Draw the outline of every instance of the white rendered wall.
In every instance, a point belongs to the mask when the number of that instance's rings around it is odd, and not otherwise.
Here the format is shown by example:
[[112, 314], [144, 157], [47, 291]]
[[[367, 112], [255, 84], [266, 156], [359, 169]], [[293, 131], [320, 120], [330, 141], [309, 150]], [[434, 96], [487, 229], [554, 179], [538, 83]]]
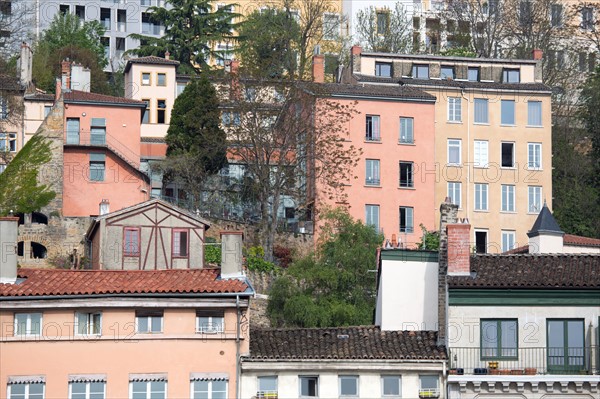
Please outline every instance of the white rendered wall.
[[536, 236], [529, 238], [529, 253], [547, 254], [552, 253], [563, 253], [563, 236], [559, 235], [551, 235], [541, 234]]

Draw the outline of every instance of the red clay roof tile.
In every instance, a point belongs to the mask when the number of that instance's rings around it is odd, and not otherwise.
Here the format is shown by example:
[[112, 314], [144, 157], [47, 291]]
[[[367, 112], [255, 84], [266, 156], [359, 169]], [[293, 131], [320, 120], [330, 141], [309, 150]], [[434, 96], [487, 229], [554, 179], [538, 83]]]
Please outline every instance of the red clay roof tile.
[[129, 98], [112, 96], [94, 93], [75, 90], [63, 93], [65, 103], [66, 102], [80, 102], [103, 103], [116, 104], [137, 105], [141, 107], [146, 107], [146, 103], [141, 101], [130, 99]]

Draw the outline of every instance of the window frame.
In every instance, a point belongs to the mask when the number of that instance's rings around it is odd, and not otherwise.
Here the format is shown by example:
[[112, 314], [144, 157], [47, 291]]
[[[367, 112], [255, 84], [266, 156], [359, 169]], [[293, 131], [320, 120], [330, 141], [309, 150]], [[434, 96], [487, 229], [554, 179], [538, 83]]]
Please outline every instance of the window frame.
[[515, 193], [516, 189], [516, 186], [512, 184], [501, 184], [501, 212], [510, 213], [516, 213], [516, 206], [515, 201], [516, 197]]
[[[164, 332], [164, 310], [138, 309], [135, 313], [135, 328], [136, 334], [160, 334]], [[140, 326], [139, 319], [146, 319], [147, 328], [144, 332], [139, 329]], [[157, 332], [153, 329], [154, 325], [153, 320], [158, 318], [160, 322], [160, 328]]]
[[[167, 85], [167, 74], [163, 72], [157, 72], [156, 75], [156, 85], [160, 87], [166, 87]], [[160, 82], [161, 75], [164, 79], [164, 83], [162, 85]]]
[[[152, 73], [150, 72], [144, 71], [140, 71], [140, 78], [141, 86], [151, 86], [152, 84]], [[148, 75], [148, 78], [147, 83], [145, 83], [144, 75]]]
[[[327, 12], [323, 14], [322, 25], [322, 30], [323, 40], [329, 41], [333, 41], [337, 40], [340, 36], [341, 32], [340, 33], [341, 27], [341, 20], [340, 15], [336, 13]], [[335, 20], [335, 26], [327, 26], [334, 18]]]
[[[456, 75], [455, 74], [455, 70], [454, 66], [448, 65], [441, 65], [440, 68], [440, 79], [443, 79], [441, 80], [447, 79], [454, 80]], [[450, 71], [450, 76], [447, 75], [443, 70]]]
[[[542, 197], [543, 193], [543, 186], [528, 186], [528, 213], [533, 214], [537, 214], [540, 212], [543, 205]], [[537, 209], [533, 209], [533, 205], [537, 207]]]
[[[73, 394], [72, 390], [74, 384], [85, 384], [86, 391], [85, 393], [85, 397], [86, 399], [90, 399], [91, 393], [92, 395], [91, 388], [91, 384], [94, 383], [102, 384], [103, 388], [102, 397], [104, 399], [106, 398], [106, 381], [70, 381], [69, 384], [69, 399], [73, 399]], [[98, 395], [98, 393], [94, 391], [94, 395]]]
[[[377, 232], [381, 231], [380, 230], [380, 205], [378, 204], [365, 204], [365, 225], [373, 227], [376, 231]], [[377, 219], [376, 224], [370, 223], [369, 222], [370, 218], [369, 215], [373, 216], [372, 213], [374, 212], [369, 212], [369, 209], [373, 210], [377, 209]]]
[[[402, 233], [414, 233], [414, 207], [400, 206], [399, 209], [399, 231]], [[404, 209], [404, 228], [402, 222], [402, 212]], [[407, 222], [410, 220], [410, 223]]]
[[[474, 140], [473, 146], [474, 168], [489, 168], [489, 140]], [[485, 147], [485, 160], [482, 153], [483, 151], [483, 147]]]
[[[196, 310], [196, 316], [195, 329], [197, 334], [213, 334], [224, 333], [226, 328], [225, 323], [225, 310], [200, 310]], [[208, 319], [205, 327], [201, 322], [204, 317]]]
[[168, 381], [161, 379], [162, 380], [142, 381], [129, 381], [129, 398], [133, 398], [133, 383], [145, 383], [146, 387], [145, 393], [146, 395], [146, 399], [156, 399], [152, 394], [151, 385], [153, 383], [164, 383], [164, 396], [162, 399], [168, 399]]
[[[578, 371], [585, 367], [587, 358], [585, 349], [586, 347], [586, 333], [585, 318], [546, 318], [546, 345], [547, 353], [546, 360], [549, 372], [554, 373], [558, 371], [569, 372]], [[563, 326], [563, 345], [561, 349], [563, 349], [563, 359], [566, 360], [565, 364], [561, 366], [552, 365], [550, 359], [550, 348], [559, 348], [557, 347], [550, 347], [550, 332], [549, 324], [552, 322], [562, 322]], [[569, 333], [568, 322], [576, 322], [581, 323], [582, 331], [582, 347], [569, 346]], [[582, 365], [576, 365], [572, 366], [568, 364], [568, 360], [573, 357], [582, 357]], [[581, 356], [570, 356], [569, 353], [571, 348], [581, 348], [583, 355]]]
[[[196, 397], [193, 395], [197, 392], [207, 392], [208, 399], [212, 399], [215, 393], [219, 393], [224, 392], [220, 390], [216, 392], [212, 384], [217, 383], [223, 383], [225, 386], [224, 394], [225, 393], [224, 397], [227, 398], [229, 393], [229, 380], [224, 380], [216, 379], [214, 380], [196, 380], [190, 381], [190, 397], [192, 398]], [[207, 383], [208, 385], [206, 391], [195, 391], [195, 383]]]
[[370, 114], [365, 115], [365, 141], [370, 142], [381, 142], [381, 119], [380, 115]]
[[[500, 158], [501, 162], [500, 163], [500, 167], [504, 169], [512, 169], [516, 168], [516, 160], [515, 158], [516, 146], [515, 142], [502, 141], [500, 146], [501, 151]], [[511, 165], [509, 166], [505, 166], [504, 163], [504, 151], [505, 145], [511, 145], [512, 150], [511, 153]]]
[[[503, 68], [502, 75], [502, 82], [505, 83], [520, 83], [520, 69], [518, 68]], [[516, 76], [516, 81], [515, 79]]]
[[[407, 117], [399, 116], [399, 144], [414, 144], [414, 117]], [[403, 140], [403, 136], [406, 138]]]
[[101, 183], [105, 181], [106, 177], [106, 154], [102, 153], [89, 153], [89, 181]]
[[[429, 79], [429, 64], [413, 64], [411, 70], [411, 77], [414, 79]], [[425, 76], [421, 76], [423, 72]]]
[[[516, 126], [516, 104], [515, 100], [501, 99], [500, 104], [501, 111], [500, 114], [501, 119], [500, 126]], [[506, 111], [508, 113], [509, 109], [504, 107], [507, 106], [512, 103], [512, 110], [511, 115], [505, 114]], [[510, 120], [504, 118], [510, 117]]]
[[[300, 375], [298, 376], [299, 388], [299, 397], [302, 398], [318, 398], [319, 396], [319, 376], [311, 375]], [[313, 380], [315, 381], [315, 395], [313, 395], [303, 394], [302, 389], [302, 383], [303, 379], [308, 381]]]
[[[355, 375], [339, 375], [338, 378], [338, 387], [339, 397], [342, 398], [354, 398], [359, 397], [360, 393], [359, 388], [359, 376]], [[355, 382], [354, 383], [355, 393], [351, 394], [347, 394], [343, 393], [342, 388], [342, 382], [343, 380], [347, 380]]]
[[[24, 397], [19, 394], [20, 398], [28, 399], [32, 399], [30, 391], [31, 385], [42, 385], [42, 390], [41, 399], [43, 399], [46, 397], [45, 386], [45, 382], [30, 382], [28, 383], [20, 384], [11, 383], [7, 383], [7, 399], [16, 399], [16, 395], [12, 391], [12, 387], [16, 385], [23, 386], [25, 387]], [[32, 394], [35, 395], [40, 395], [38, 394]]]
[[[421, 393], [427, 392], [431, 392], [431, 390], [435, 390], [434, 395], [431, 395], [431, 397], [435, 397], [439, 396], [440, 386], [439, 375], [435, 374], [419, 374], [419, 396], [421, 396]], [[436, 388], [423, 388], [423, 377], [435, 377], [436, 379]]]
[[[478, 211], [483, 212], [489, 211], [489, 183], [474, 183], [474, 211]], [[478, 208], [478, 201], [480, 206]], [[478, 188], [480, 189], [478, 193]], [[485, 190], [481, 189], [485, 188]]]
[[[190, 233], [189, 235], [190, 229], [188, 228], [171, 228], [171, 254], [173, 258], [184, 259], [189, 258], [190, 238]], [[185, 248], [186, 253], [182, 255], [180, 251], [181, 251], [181, 238], [178, 240], [180, 244], [179, 248], [177, 252], [175, 250], [176, 235], [181, 233], [186, 233], [186, 250]]]
[[[414, 162], [410, 161], [399, 161], [399, 188], [414, 188]], [[405, 179], [403, 184], [403, 166], [408, 167], [407, 172], [407, 179]]]
[[[462, 139], [455, 139], [449, 138], [451, 139], [447, 139], [447, 165], [456, 166], [461, 166], [462, 162]], [[452, 162], [451, 159], [451, 153], [450, 151], [451, 147], [456, 148], [457, 146], [458, 150], [458, 162]]]
[[[528, 100], [527, 105], [527, 127], [543, 127], [543, 121], [542, 117], [543, 113], [542, 108], [542, 101], [536, 100]], [[534, 106], [540, 107], [536, 111], [531, 107]], [[539, 120], [539, 124], [535, 123], [537, 118]]]
[[150, 113], [151, 105], [151, 99], [146, 98], [142, 98], [141, 101], [146, 103], [146, 107], [142, 116], [142, 119], [141, 124], [150, 124], [151, 122], [151, 111]]
[[452, 123], [462, 123], [462, 97], [448, 97], [447, 118], [447, 122]]
[[[381, 384], [381, 396], [384, 397], [393, 397], [398, 398], [402, 397], [402, 380], [401, 375], [382, 375], [380, 376]], [[395, 378], [398, 384], [398, 393], [388, 394], [385, 393], [385, 379], [392, 379], [390, 378]]]
[[[448, 181], [447, 184], [447, 190], [448, 196], [451, 200], [451, 203], [458, 205], [459, 209], [462, 209], [462, 182]], [[456, 203], [455, 198], [455, 194], [458, 192], [458, 203]], [[458, 187], [458, 191], [457, 190]]]
[[[157, 104], [156, 113], [156, 124], [167, 124], [167, 100], [165, 99], [156, 99], [156, 106]], [[164, 122], [160, 122], [160, 116], [162, 111], [163, 113], [162, 117], [163, 121]], [[164, 107], [160, 107], [160, 104], [162, 100], [164, 103]]]
[[[260, 393], [264, 394], [263, 395], [262, 397], [270, 397], [268, 393], [274, 393], [276, 396], [278, 393], [278, 376], [276, 375], [265, 375], [263, 376], [257, 376], [257, 397], [261, 397]], [[274, 390], [262, 389], [261, 385], [261, 381], [267, 380], [265, 379], [269, 379], [274, 380], [275, 384], [275, 388]]]
[[[501, 246], [502, 252], [505, 252], [513, 249], [516, 248], [516, 232], [513, 230], [501, 230]], [[506, 246], [504, 245], [505, 237], [511, 237], [512, 243], [512, 245], [508, 245]]]
[[[141, 246], [141, 229], [138, 227], [123, 227], [123, 257], [139, 257], [141, 252], [140, 248]], [[131, 250], [130, 245], [128, 247], [127, 240], [127, 232], [135, 232], [135, 236], [137, 237], [136, 244], [137, 242], [137, 248], [133, 248], [134, 251]]]
[[[529, 142], [527, 146], [527, 152], [528, 156], [527, 167], [528, 170], [542, 170], [543, 167], [542, 162], [542, 143], [534, 142]], [[533, 148], [533, 153], [531, 152]]]
[[[14, 312], [13, 317], [13, 336], [18, 337], [40, 336], [42, 334], [43, 326], [43, 312]], [[27, 317], [25, 321], [25, 333], [19, 333], [18, 325], [20, 324], [17, 319], [17, 315], [26, 315]], [[32, 324], [33, 326], [32, 317], [34, 315], [39, 315], [39, 327], [38, 325], [39, 332], [35, 333], [32, 333]]]
[[0, 149], [0, 151], [5, 151], [11, 153], [16, 153], [17, 151], [17, 133], [7, 132], [0, 132], [0, 142], [3, 142], [2, 146], [4, 149]]
[[381, 186], [381, 162], [379, 159], [375, 159], [367, 158], [365, 161], [365, 186], [376, 187]]
[[[489, 100], [486, 98], [474, 98], [473, 105], [473, 123], [480, 125], [490, 125], [489, 118]], [[478, 114], [478, 108], [483, 106], [485, 106], [485, 120], [477, 120]], [[483, 113], [483, 109], [480, 109], [480, 112]], [[479, 103], [479, 107], [478, 106]]]
[[[518, 346], [519, 339], [518, 318], [482, 318], [480, 321], [480, 361], [495, 360], [518, 360], [518, 356], [519, 344]], [[504, 348], [502, 344], [502, 322], [514, 322], [515, 342], [515, 348]], [[484, 322], [496, 322], [496, 348], [484, 348], [483, 344], [484, 330]], [[496, 355], [484, 356], [484, 349], [496, 349]], [[515, 356], [507, 355], [502, 355], [503, 350], [515, 350]]]
[[[76, 336], [102, 336], [102, 319], [103, 319], [101, 311], [75, 311], [75, 319], [74, 328]], [[79, 315], [86, 315], [86, 332], [79, 332]], [[98, 332], [93, 332], [96, 328], [97, 323], [93, 320], [93, 316], [97, 315], [99, 316], [99, 320]]]
[[[393, 67], [392, 63], [384, 62], [377, 62], [376, 60], [375, 65], [375, 76], [386, 77], [392, 77], [393, 73]], [[385, 67], [389, 68], [389, 74], [382, 74], [382, 68], [380, 67]]]
[[[467, 80], [469, 81], [473, 81], [477, 82], [480, 81], [480, 67], [468, 67], [467, 70]], [[471, 73], [472, 71], [476, 72], [476, 78], [475, 80], [471, 79]]]

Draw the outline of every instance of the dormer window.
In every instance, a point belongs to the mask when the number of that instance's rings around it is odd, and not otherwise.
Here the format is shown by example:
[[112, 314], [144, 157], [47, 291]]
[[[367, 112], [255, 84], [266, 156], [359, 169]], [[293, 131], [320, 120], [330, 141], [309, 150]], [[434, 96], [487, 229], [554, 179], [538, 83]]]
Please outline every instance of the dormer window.
[[506, 68], [504, 69], [503, 70], [503, 82], [506, 83], [519, 83], [520, 81], [520, 70], [518, 69], [510, 69]]
[[429, 65], [422, 65], [415, 64], [412, 68], [412, 78], [417, 79], [429, 79]]
[[469, 67], [468, 70], [468, 81], [473, 81], [475, 82], [480, 80], [479, 75], [480, 71], [479, 67]]
[[454, 67], [450, 66], [441, 66], [440, 78], [443, 79], [453, 79], [455, 78], [454, 71]]
[[376, 62], [375, 65], [375, 74], [376, 76], [387, 77], [391, 77], [392, 75], [392, 64], [390, 63]]

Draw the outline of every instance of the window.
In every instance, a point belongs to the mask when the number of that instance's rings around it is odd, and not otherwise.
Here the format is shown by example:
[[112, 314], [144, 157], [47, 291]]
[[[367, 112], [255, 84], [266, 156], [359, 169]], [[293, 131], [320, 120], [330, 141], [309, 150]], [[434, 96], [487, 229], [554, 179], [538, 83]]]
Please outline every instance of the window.
[[410, 207], [399, 207], [400, 225], [400, 232], [410, 233], [414, 233], [414, 208]]
[[459, 182], [448, 182], [448, 196], [453, 204], [458, 205], [460, 209], [461, 207], [461, 183]]
[[110, 59], [111, 58], [110, 47], [110, 37], [101, 37], [100, 40], [102, 45], [104, 49], [104, 55], [106, 59]]
[[105, 154], [99, 153], [89, 153], [89, 177], [90, 181], [103, 182], [105, 179]]
[[14, 336], [22, 336], [39, 335], [41, 334], [42, 318], [42, 313], [16, 313], [14, 316]]
[[187, 85], [186, 83], [181, 82], [177, 82], [176, 89], [176, 97], [177, 97], [181, 94], [182, 94], [185, 89]]
[[461, 120], [461, 98], [459, 97], [449, 97], [448, 100], [448, 121], [455, 122], [460, 122]]
[[533, 213], [537, 213], [541, 211], [542, 205], [542, 186], [528, 186], [528, 212]]
[[67, 118], [66, 136], [66, 144], [79, 144], [80, 132], [80, 118]]
[[480, 71], [479, 67], [469, 67], [468, 70], [468, 81], [479, 81], [480, 77]]
[[324, 14], [323, 19], [323, 40], [337, 40], [339, 36], [340, 26], [340, 20], [338, 14]]
[[142, 86], [151, 85], [151, 74], [148, 72], [142, 72], [141, 76]]
[[142, 123], [144, 124], [148, 124], [150, 121], [149, 122], [150, 108], [150, 99], [142, 99], [142, 101], [146, 103], [146, 107], [145, 107], [142, 119]]
[[515, 248], [515, 232], [513, 231], [502, 231], [502, 252], [505, 252]]
[[501, 167], [511, 168], [515, 166], [514, 147], [514, 143], [502, 142], [501, 145]]
[[52, 109], [52, 106], [44, 106], [44, 118], [48, 116]]
[[515, 125], [515, 100], [501, 100], [501, 125]]
[[124, 227], [123, 254], [125, 256], [136, 256], [134, 257], [140, 256], [140, 228]]
[[487, 238], [488, 232], [479, 230], [478, 232], [476, 229], [475, 234], [475, 247], [476, 253], [487, 253]]
[[157, 85], [160, 86], [166, 86], [166, 74], [164, 73], [157, 73]]
[[188, 256], [188, 229], [173, 229], [172, 248], [172, 256], [184, 258]]
[[75, 335], [101, 335], [101, 322], [102, 316], [100, 312], [90, 312], [92, 313], [77, 312], [75, 320]]
[[110, 31], [111, 29], [111, 9], [107, 8], [101, 8], [100, 11], [100, 21], [102, 26], [106, 31]]
[[143, 11], [142, 16], [142, 33], [145, 34], [156, 35], [160, 35], [163, 27], [158, 23], [153, 22], [151, 18], [151, 13], [144, 13]]
[[532, 24], [532, 10], [531, 3], [527, 0], [525, 0], [520, 2], [519, 7], [519, 24], [522, 26], [528, 26]]
[[366, 176], [365, 185], [371, 185], [376, 186], [380, 185], [380, 160], [370, 159], [366, 159]]
[[528, 169], [542, 169], [542, 161], [541, 157], [542, 143], [528, 143]]
[[457, 166], [461, 164], [461, 139], [448, 139], [448, 164], [453, 165], [457, 165]]
[[[126, 32], [127, 30], [127, 10], [123, 9], [124, 10], [118, 9], [117, 10], [117, 30], [120, 32]], [[123, 41], [123, 51], [124, 49], [124, 39]]]
[[0, 97], [0, 120], [3, 119], [7, 119], [9, 114], [9, 108], [8, 101], [6, 98]]
[[488, 211], [488, 184], [484, 183], [475, 183], [475, 210], [484, 211]]
[[474, 123], [489, 124], [488, 109], [488, 99], [476, 98], [474, 100]]
[[0, 151], [3, 152], [16, 152], [17, 150], [17, 137], [16, 133], [0, 133]]
[[374, 228], [376, 232], [379, 232], [379, 205], [366, 205], [365, 207], [366, 213], [365, 224]]
[[136, 333], [161, 333], [163, 330], [163, 310], [137, 310], [136, 313]]
[[105, 390], [106, 382], [93, 382], [69, 382], [69, 399], [105, 399]]
[[62, 15], [64, 15], [68, 14], [70, 10], [70, 6], [69, 5], [61, 4], [59, 6], [59, 10]]
[[90, 143], [94, 145], [104, 145], [106, 142], [106, 122], [105, 118], [91, 118], [90, 139]]
[[444, 65], [441, 66], [440, 77], [442, 79], [454, 79], [455, 77], [454, 72], [454, 68], [451, 66], [442, 66]]
[[389, 11], [385, 10], [380, 10], [376, 12], [376, 20], [377, 24], [376, 28], [377, 30], [377, 34], [384, 35], [388, 33], [389, 27], [389, 17], [390, 19]]
[[438, 375], [420, 375], [419, 377], [420, 383], [419, 397], [439, 397], [438, 379]]
[[161, 124], [167, 123], [166, 122], [166, 100], [162, 99], [158, 99], [160, 100], [157, 100], [157, 114], [156, 123]]
[[256, 101], [257, 95], [256, 88], [254, 87], [246, 87], [245, 90], [245, 100], [248, 102], [252, 102]]
[[520, 81], [520, 70], [518, 69], [510, 69], [506, 68], [504, 69], [503, 70], [503, 82], [506, 83], [519, 83]]
[[412, 66], [412, 78], [419, 79], [429, 79], [429, 66], [427, 65], [419, 65], [417, 64]]
[[339, 376], [339, 387], [340, 397], [358, 397], [358, 376]]
[[44, 399], [45, 395], [45, 383], [7, 383], [8, 391], [8, 399]]
[[166, 381], [132, 381], [130, 384], [131, 399], [166, 399], [167, 395], [166, 388], [167, 390], [167, 385]]
[[563, 8], [561, 4], [552, 4], [551, 7], [551, 26], [554, 27], [562, 27], [563, 25]]
[[221, 380], [201, 380], [197, 381], [192, 381], [192, 399], [225, 399], [227, 396], [227, 381]]
[[299, 377], [300, 391], [300, 397], [318, 397], [318, 377], [313, 377], [301, 376]]
[[196, 315], [196, 332], [208, 334], [213, 333], [220, 333], [224, 332], [224, 311], [220, 311], [198, 311]]
[[365, 141], [380, 141], [381, 137], [380, 136], [380, 117], [377, 115], [366, 115], [366, 126]]
[[590, 7], [583, 7], [581, 10], [581, 28], [585, 30], [593, 30], [594, 28], [593, 9]]
[[392, 75], [392, 64], [388, 63], [375, 62], [375, 75], [378, 76], [387, 77], [391, 77]]
[[528, 123], [527, 121], [528, 126], [542, 126], [542, 101], [528, 101]]
[[482, 319], [480, 324], [481, 350], [481, 360], [496, 359], [516, 359], [518, 355], [517, 350], [518, 346], [517, 339], [518, 323], [516, 319], [511, 319], [507, 320], [501, 319], [495, 320]]
[[401, 397], [401, 376], [381, 376], [382, 396], [386, 396]]
[[257, 399], [273, 399], [277, 398], [278, 390], [278, 380], [277, 376], [258, 376], [258, 391], [256, 395]]
[[548, 369], [552, 372], [561, 372], [565, 373], [572, 372], [581, 372], [585, 367], [585, 333], [584, 320], [574, 319], [560, 319], [562, 320], [549, 319], [547, 322], [547, 357]]
[[238, 112], [224, 111], [223, 111], [221, 115], [221, 121], [224, 126], [233, 126], [231, 125], [239, 126], [241, 123], [240, 115]]
[[403, 144], [414, 144], [414, 118], [400, 117], [400, 135], [399, 142]]
[[504, 212], [515, 212], [515, 185], [501, 185], [501, 210]]
[[400, 187], [414, 187], [413, 172], [414, 168], [413, 167], [413, 162], [399, 162], [400, 170]]
[[474, 167], [483, 168], [488, 168], [488, 141], [480, 140], [474, 140]]

